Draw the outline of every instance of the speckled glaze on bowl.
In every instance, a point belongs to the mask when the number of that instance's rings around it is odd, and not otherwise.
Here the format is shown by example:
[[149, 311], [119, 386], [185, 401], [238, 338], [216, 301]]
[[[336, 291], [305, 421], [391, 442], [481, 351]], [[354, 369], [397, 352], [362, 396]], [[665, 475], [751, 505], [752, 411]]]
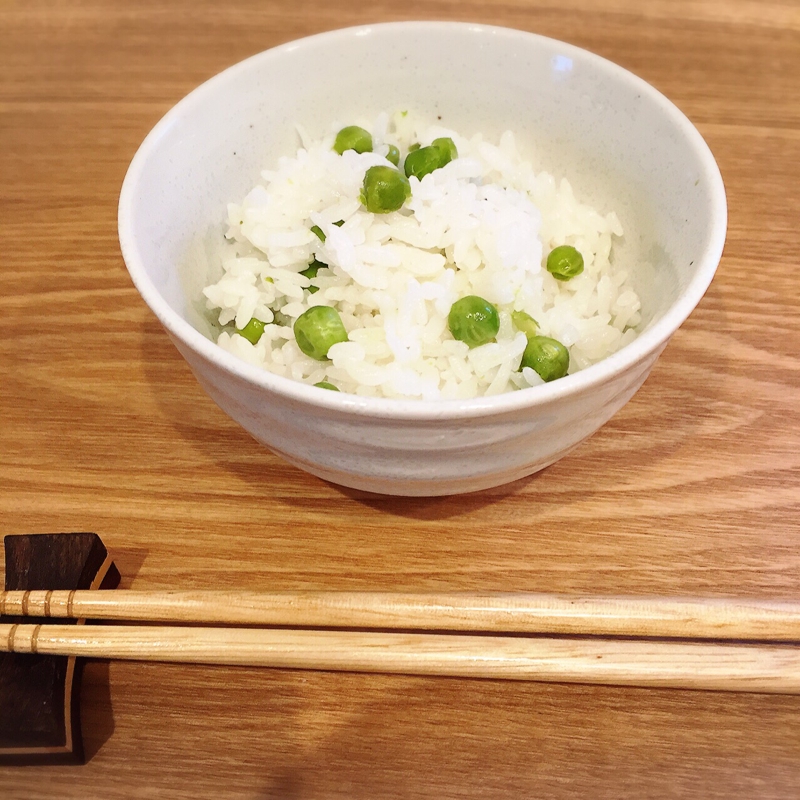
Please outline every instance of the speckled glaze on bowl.
[[[122, 188], [119, 207], [119, 233], [123, 255], [133, 281], [211, 398], [264, 445], [310, 473], [349, 487], [396, 495], [438, 495], [480, 490], [524, 477], [558, 460], [604, 424], [641, 386], [669, 339], [701, 299], [714, 274], [722, 252], [727, 221], [725, 193], [719, 170], [705, 142], [685, 116], [655, 89], [617, 65], [568, 44], [514, 30], [461, 23], [406, 22], [339, 30], [296, 41], [256, 55], [209, 80], [176, 105], [154, 128], [135, 155]], [[643, 301], [643, 331], [634, 343], [588, 369], [538, 388], [466, 401], [423, 402], [364, 398], [317, 389], [254, 368], [217, 347], [203, 332], [196, 309], [200, 290], [210, 277], [201, 267], [188, 268], [191, 244], [223, 221], [227, 202], [241, 198], [276, 157], [296, 151], [295, 122], [320, 135], [332, 125], [398, 108], [412, 108], [468, 135], [480, 131], [491, 138], [513, 129], [523, 152], [539, 167], [570, 180], [579, 198], [619, 214], [627, 233], [614, 256], [634, 266], [635, 286]]]

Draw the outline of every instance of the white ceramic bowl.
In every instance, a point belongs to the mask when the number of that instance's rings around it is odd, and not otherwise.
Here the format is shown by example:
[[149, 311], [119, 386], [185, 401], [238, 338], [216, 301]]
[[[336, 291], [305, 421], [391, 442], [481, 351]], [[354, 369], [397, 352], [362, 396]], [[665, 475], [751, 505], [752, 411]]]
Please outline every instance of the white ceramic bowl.
[[[154, 128], [135, 155], [122, 188], [119, 209], [119, 232], [123, 255], [133, 281], [211, 398], [264, 445], [310, 473], [343, 485], [387, 494], [432, 495], [473, 491], [513, 481], [554, 463], [605, 423], [640, 387], [671, 336], [702, 298], [719, 263], [726, 230], [726, 198], [720, 172], [706, 144], [687, 118], [655, 89], [617, 65], [573, 46], [524, 32], [472, 24], [407, 22], [340, 30], [289, 43], [247, 59], [209, 80], [177, 104]], [[637, 264], [635, 286], [643, 301], [643, 332], [632, 344], [592, 367], [544, 386], [481, 399], [435, 402], [372, 399], [320, 390], [251, 367], [212, 343], [196, 310], [208, 273], [191, 263], [190, 249], [211, 229], [221, 230], [227, 202], [243, 197], [267, 165], [297, 149], [295, 122], [320, 135], [332, 125], [402, 107], [442, 117], [442, 123], [468, 135], [480, 131], [493, 137], [510, 128], [537, 166], [571, 181], [578, 197], [619, 214], [627, 234], [615, 257]]]

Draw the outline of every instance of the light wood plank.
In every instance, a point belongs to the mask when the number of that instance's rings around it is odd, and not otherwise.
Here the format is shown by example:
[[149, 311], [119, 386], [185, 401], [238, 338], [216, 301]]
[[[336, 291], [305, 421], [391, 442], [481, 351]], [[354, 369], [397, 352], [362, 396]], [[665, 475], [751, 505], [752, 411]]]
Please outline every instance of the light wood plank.
[[[507, 0], [361, 5], [332, 0], [197, 2], [86, 0], [0, 4], [0, 471], [0, 522], [3, 533], [94, 529], [114, 553], [126, 586], [141, 589], [517, 591], [767, 598], [800, 596], [800, 297], [797, 187], [800, 183], [800, 48], [796, 0], [563, 0]], [[469, 19], [532, 30], [584, 46], [631, 69], [668, 95], [698, 125], [718, 159], [728, 192], [731, 227], [721, 267], [706, 297], [666, 350], [646, 385], [618, 416], [564, 461], [517, 485], [464, 498], [404, 501], [338, 490], [288, 466], [252, 441], [207, 399], [128, 281], [116, 242], [116, 199], [127, 164], [147, 131], [170, 106], [200, 82], [247, 55], [302, 35], [366, 21], [417, 18]], [[797, 698], [210, 667], [94, 663], [88, 668], [83, 714], [92, 760], [84, 769], [0, 770], [3, 800], [100, 797], [243, 798], [637, 798], [795, 798], [800, 795], [800, 703]]]

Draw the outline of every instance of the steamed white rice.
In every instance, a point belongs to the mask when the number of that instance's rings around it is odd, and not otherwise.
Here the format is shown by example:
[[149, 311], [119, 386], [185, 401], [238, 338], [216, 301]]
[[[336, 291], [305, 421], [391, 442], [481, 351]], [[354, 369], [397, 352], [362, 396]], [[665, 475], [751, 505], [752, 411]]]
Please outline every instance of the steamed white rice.
[[[629, 284], [627, 270], [611, 261], [613, 239], [624, 234], [615, 212], [603, 214], [575, 199], [570, 183], [535, 169], [518, 154], [513, 133], [505, 132], [496, 144], [427, 123], [405, 112], [381, 115], [372, 124], [350, 119], [373, 133], [374, 152], [337, 154], [332, 148], [338, 125], [323, 140], [312, 140], [300, 129], [302, 146], [294, 157], [281, 158], [274, 170], [267, 170], [241, 203], [230, 203], [223, 278], [204, 289], [208, 307], [219, 315], [218, 345], [253, 365], [308, 384], [327, 380], [342, 391], [367, 396], [432, 400], [484, 396], [541, 385], [542, 379], [530, 368], [519, 369], [527, 338], [511, 324], [511, 311], [525, 311], [537, 321], [540, 333], [558, 340], [570, 350], [570, 374], [589, 366], [635, 339], [641, 301]], [[411, 143], [429, 144], [436, 137], [452, 137], [459, 157], [421, 179], [410, 178], [412, 195], [400, 211], [382, 215], [367, 212], [358, 199], [365, 172], [372, 165], [390, 165], [384, 157], [392, 143], [405, 155]], [[449, 333], [447, 318], [452, 303], [467, 295], [479, 295], [498, 307], [501, 327], [495, 341], [472, 349]], [[327, 362], [308, 358], [296, 345], [292, 325], [303, 312], [316, 305], [330, 305], [338, 310], [350, 339], [330, 347]], [[584, 273], [562, 283], [543, 268], [551, 248], [571, 244], [584, 255]], [[267, 324], [256, 346], [235, 332], [253, 317]], [[310, 279], [300, 274], [314, 258], [329, 266]], [[310, 229], [315, 224], [327, 235], [324, 244]]]

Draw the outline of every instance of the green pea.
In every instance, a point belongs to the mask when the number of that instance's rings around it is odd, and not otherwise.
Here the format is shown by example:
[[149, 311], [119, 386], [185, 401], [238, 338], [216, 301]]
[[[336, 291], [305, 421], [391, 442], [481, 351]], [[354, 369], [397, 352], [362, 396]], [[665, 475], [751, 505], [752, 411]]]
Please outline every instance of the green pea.
[[265, 323], [254, 317], [241, 329], [236, 329], [236, 333], [248, 340], [254, 345], [258, 343], [265, 329]]
[[[310, 279], [316, 277], [319, 269], [322, 268], [327, 268], [328, 265], [315, 259], [314, 259], [305, 270], [301, 271], [300, 274]], [[308, 290], [310, 294], [316, 293], [320, 288], [315, 286], [309, 286]]]
[[387, 213], [398, 210], [411, 195], [410, 185], [406, 177], [397, 170], [387, 166], [372, 166], [366, 171], [360, 199], [370, 213]]
[[399, 159], [400, 155], [399, 151], [397, 147], [393, 145], [389, 145], [389, 149], [386, 156], [387, 160], [396, 166], [400, 165], [399, 164]]
[[529, 337], [536, 335], [539, 326], [535, 319], [525, 312], [523, 311], [514, 311], [511, 315], [512, 321], [516, 328], [520, 331], [524, 333]]
[[423, 147], [413, 152], [409, 152], [404, 163], [404, 170], [407, 177], [414, 176], [420, 180], [426, 175], [443, 166], [442, 160], [443, 156], [441, 148], [432, 146]]
[[336, 386], [329, 382], [325, 381], [321, 381], [314, 384], [314, 386], [323, 389], [335, 391], [337, 392], [340, 391]]
[[569, 245], [564, 245], [554, 248], [547, 257], [546, 268], [555, 278], [562, 281], [566, 281], [582, 273], [584, 269], [584, 261], [580, 252], [575, 248]]
[[413, 143], [409, 146], [408, 151], [410, 153], [415, 152], [421, 148], [421, 144], [419, 143]]
[[458, 157], [458, 152], [454, 141], [449, 137], [441, 137], [433, 140], [432, 146], [437, 147], [442, 152], [443, 162], [440, 166], [443, 166]]
[[294, 324], [293, 329], [296, 341], [301, 351], [308, 356], [317, 360], [324, 360], [331, 346], [337, 343], [347, 341], [348, 337], [340, 316], [336, 310], [327, 306], [313, 306], [298, 317]]
[[373, 143], [371, 134], [364, 129], [358, 126], [347, 126], [339, 131], [336, 137], [333, 148], [337, 153], [342, 154], [347, 150], [353, 150], [358, 153], [371, 152], [373, 149]]
[[522, 357], [521, 367], [531, 367], [546, 383], [563, 377], [567, 374], [569, 366], [569, 350], [557, 340], [545, 336], [537, 335], [528, 338], [528, 343]]
[[448, 322], [449, 328], [454, 338], [464, 342], [471, 348], [477, 347], [493, 340], [497, 334], [500, 326], [499, 315], [496, 307], [481, 297], [471, 295], [460, 299], [453, 304], [448, 315]]

